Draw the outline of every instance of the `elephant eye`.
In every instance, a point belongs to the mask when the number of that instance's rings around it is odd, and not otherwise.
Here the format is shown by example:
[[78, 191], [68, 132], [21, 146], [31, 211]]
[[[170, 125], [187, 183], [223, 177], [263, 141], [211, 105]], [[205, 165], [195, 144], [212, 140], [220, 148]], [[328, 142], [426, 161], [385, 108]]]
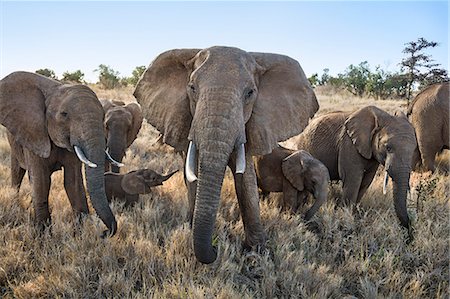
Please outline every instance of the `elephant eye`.
[[195, 94], [196, 93], [196, 89], [193, 83], [189, 83], [188, 86], [188, 87], [190, 91], [191, 92]]
[[64, 111], [59, 114], [63, 117], [67, 117], [68, 113]]
[[393, 150], [391, 146], [389, 145], [386, 146], [386, 151], [390, 153], [392, 153]]
[[251, 89], [247, 91], [245, 95], [245, 100], [249, 99], [254, 93], [256, 91], [253, 89]]

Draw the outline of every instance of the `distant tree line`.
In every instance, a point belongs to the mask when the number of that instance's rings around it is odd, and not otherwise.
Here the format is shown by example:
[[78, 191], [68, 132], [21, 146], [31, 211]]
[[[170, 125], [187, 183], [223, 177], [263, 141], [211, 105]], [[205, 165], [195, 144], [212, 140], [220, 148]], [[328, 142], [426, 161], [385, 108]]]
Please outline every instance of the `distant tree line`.
[[[120, 73], [116, 71], [109, 66], [104, 64], [101, 64], [93, 71], [98, 73], [99, 75], [97, 84], [100, 84], [103, 88], [108, 89], [113, 89], [118, 87], [131, 85], [134, 86], [136, 85], [140, 77], [147, 67], [143, 66], [138, 66], [132, 71], [132, 75], [129, 77], [120, 77]], [[64, 82], [79, 83], [86, 83], [84, 79], [84, 73], [80, 70], [72, 72], [67, 71], [62, 74], [62, 78], [58, 78], [53, 70], [47, 68], [39, 69], [34, 72], [50, 78]]]
[[400, 63], [400, 72], [390, 72], [383, 70], [380, 66], [376, 66], [373, 72], [366, 60], [356, 65], [350, 64], [343, 73], [340, 73], [336, 76], [331, 76], [328, 68], [324, 69], [321, 77], [316, 73], [308, 78], [313, 87], [318, 86], [329, 85], [339, 89], [344, 89], [357, 96], [361, 96], [365, 95], [379, 99], [386, 99], [392, 97], [401, 98], [405, 98], [409, 101], [412, 97], [413, 90], [418, 89], [422, 89], [431, 84], [449, 80], [447, 70], [440, 68], [439, 64], [433, 62], [431, 55], [425, 54], [424, 50], [438, 46], [437, 42], [430, 42], [423, 38], [419, 38], [417, 41], [407, 42], [402, 52], [406, 55]]

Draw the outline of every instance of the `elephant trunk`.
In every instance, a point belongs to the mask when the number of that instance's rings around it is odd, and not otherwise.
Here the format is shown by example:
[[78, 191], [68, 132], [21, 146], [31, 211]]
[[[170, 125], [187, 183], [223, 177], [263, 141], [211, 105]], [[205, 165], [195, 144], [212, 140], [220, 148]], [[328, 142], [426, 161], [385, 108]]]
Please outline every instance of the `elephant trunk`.
[[229, 154], [214, 151], [214, 153], [204, 149], [199, 152], [199, 164], [196, 200], [193, 221], [193, 228], [194, 250], [196, 256], [199, 261], [206, 264], [212, 263], [216, 258], [217, 254], [216, 249], [212, 244], [212, 236], [220, 198], [220, 194], [226, 166], [229, 158]]
[[392, 179], [393, 187], [393, 196], [395, 211], [400, 222], [402, 226], [406, 228], [409, 234], [411, 233], [410, 221], [408, 215], [406, 203], [407, 199], [407, 193], [409, 189], [409, 182], [410, 168], [406, 167], [401, 170], [395, 175], [390, 175]]
[[[114, 160], [118, 162], [122, 162], [124, 155], [125, 157], [126, 145], [126, 136], [120, 136], [120, 134], [116, 134], [114, 131], [110, 131], [108, 138], [107, 149], [108, 147], [108, 152]], [[111, 171], [115, 173], [119, 173], [120, 171], [118, 166], [113, 164], [111, 164]]]
[[99, 217], [107, 227], [109, 231], [105, 231], [103, 235], [108, 234], [112, 236], [116, 233], [117, 227], [117, 222], [109, 206], [106, 196], [105, 190], [104, 171], [105, 155], [104, 150], [105, 146], [104, 139], [101, 138], [100, 144], [82, 146], [88, 159], [99, 166], [95, 168], [85, 166], [85, 173], [88, 193], [93, 206], [96, 212]]

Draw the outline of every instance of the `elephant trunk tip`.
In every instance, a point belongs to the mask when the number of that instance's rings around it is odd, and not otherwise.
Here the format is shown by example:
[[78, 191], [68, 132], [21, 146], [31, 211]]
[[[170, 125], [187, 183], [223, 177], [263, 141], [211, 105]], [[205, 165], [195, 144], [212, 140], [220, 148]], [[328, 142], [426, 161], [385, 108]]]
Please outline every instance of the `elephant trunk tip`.
[[195, 255], [198, 261], [204, 264], [210, 264], [214, 262], [216, 260], [217, 256], [217, 249], [215, 246], [211, 245], [207, 248], [202, 248], [202, 246], [196, 246], [194, 243], [194, 249]]

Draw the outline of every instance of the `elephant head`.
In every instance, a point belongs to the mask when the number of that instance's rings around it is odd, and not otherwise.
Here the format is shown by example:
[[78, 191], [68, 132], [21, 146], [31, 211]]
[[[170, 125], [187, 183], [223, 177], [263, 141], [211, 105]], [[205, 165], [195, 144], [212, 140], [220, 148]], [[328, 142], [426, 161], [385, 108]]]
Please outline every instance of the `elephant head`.
[[[193, 223], [194, 252], [198, 260], [204, 263], [212, 263], [217, 256], [212, 244], [212, 234], [219, 202], [222, 183], [226, 167], [233, 152], [237, 155], [236, 172], [243, 173], [245, 166], [245, 155], [262, 155], [270, 153], [277, 143], [301, 132], [308, 122], [318, 109], [318, 103], [310, 85], [298, 62], [286, 56], [266, 53], [252, 53], [230, 47], [213, 47], [205, 49], [176, 49], [160, 54], [147, 69], [136, 86], [134, 95], [142, 106], [146, 119], [163, 134], [163, 141], [180, 151], [185, 151], [190, 143], [187, 160], [187, 166], [196, 166], [196, 170], [188, 167], [186, 175], [189, 182], [197, 179], [195, 174], [198, 169], [198, 176]], [[255, 193], [256, 195], [256, 177], [253, 172]]]
[[161, 175], [150, 169], [139, 169], [141, 170], [132, 171], [124, 175], [121, 182], [121, 186], [123, 190], [127, 193], [132, 195], [137, 194], [145, 194], [150, 193], [151, 187], [162, 185], [164, 181], [165, 181], [179, 170], [173, 172], [166, 175]]
[[330, 181], [328, 170], [323, 163], [311, 156], [307, 151], [299, 150], [282, 160], [282, 172], [285, 177], [297, 190], [301, 192], [305, 190], [313, 194], [315, 199], [313, 206], [305, 213], [305, 220], [308, 221], [312, 217], [322, 204], [326, 202], [328, 194], [328, 184]]
[[[142, 124], [143, 118], [140, 105], [136, 103], [130, 103], [125, 105], [125, 103], [119, 101], [101, 100], [102, 105], [105, 113], [105, 121], [104, 119], [105, 132], [107, 139], [107, 144], [108, 152], [115, 161], [121, 162], [125, 154], [126, 149], [131, 145], [136, 138]], [[118, 166], [113, 163], [111, 166], [111, 171], [116, 173], [120, 172]]]
[[397, 215], [402, 225], [410, 231], [410, 225], [406, 207], [406, 201], [412, 162], [417, 145], [414, 129], [404, 114], [400, 112], [392, 115], [374, 106], [369, 106], [358, 110], [351, 114], [347, 119], [345, 123], [346, 130], [358, 152], [366, 159], [375, 159], [385, 167], [385, 177], [383, 189], [385, 193], [385, 190], [389, 174], [393, 182], [393, 194], [395, 209]]
[[13, 136], [16, 142], [39, 157], [44, 159], [49, 157], [52, 148], [56, 146], [77, 154], [87, 165], [85, 171], [87, 186], [92, 204], [98, 215], [108, 228], [110, 233], [114, 234], [117, 226], [115, 218], [107, 202], [104, 185], [105, 140], [103, 132], [103, 123], [104, 115], [102, 107], [94, 92], [85, 85], [64, 85], [59, 82], [40, 75], [26, 72], [16, 72], [9, 75], [0, 81], [0, 121], [9, 131]]

